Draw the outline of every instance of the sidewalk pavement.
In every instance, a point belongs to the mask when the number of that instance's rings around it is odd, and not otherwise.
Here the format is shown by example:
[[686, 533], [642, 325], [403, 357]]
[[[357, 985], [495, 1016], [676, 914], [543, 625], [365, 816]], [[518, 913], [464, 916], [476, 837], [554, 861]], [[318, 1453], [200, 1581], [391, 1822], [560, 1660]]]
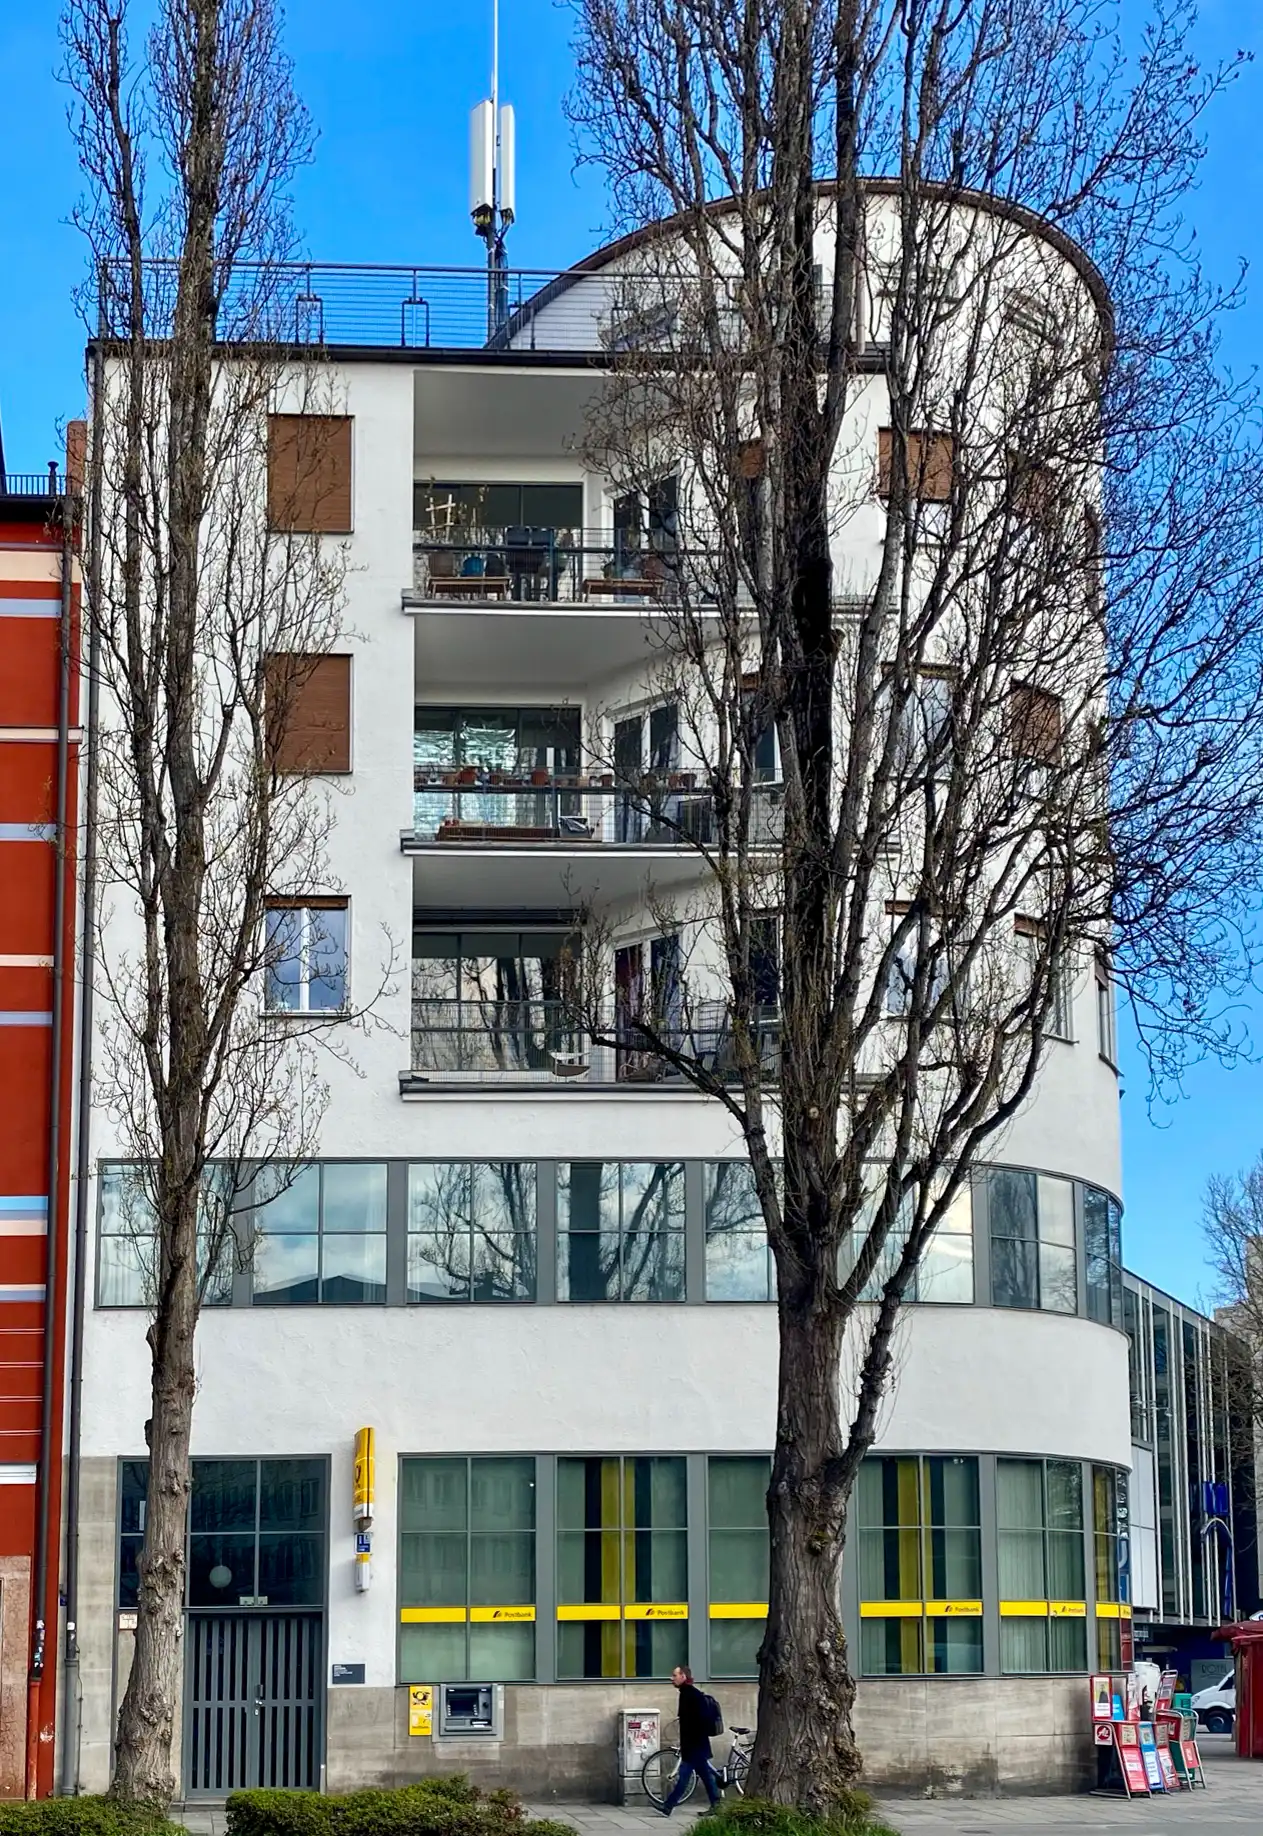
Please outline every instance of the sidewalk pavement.
[[[1263, 1834], [1263, 1763], [1238, 1761], [1229, 1737], [1201, 1737], [1209, 1789], [1131, 1801], [1088, 1794], [1058, 1797], [907, 1799], [878, 1799], [877, 1811], [899, 1836], [1041, 1836], [1057, 1836], [1073, 1828], [1083, 1836], [1107, 1836], [1116, 1831], [1129, 1831], [1131, 1836], [1168, 1836], [1173, 1830], [1203, 1836], [1244, 1836], [1247, 1830]], [[528, 1805], [528, 1814], [571, 1824], [578, 1836], [649, 1836], [664, 1820], [649, 1806], [558, 1803]], [[225, 1836], [223, 1805], [192, 1803], [172, 1813], [193, 1836]], [[674, 1829], [690, 1830], [702, 1807], [690, 1802], [672, 1820]]]

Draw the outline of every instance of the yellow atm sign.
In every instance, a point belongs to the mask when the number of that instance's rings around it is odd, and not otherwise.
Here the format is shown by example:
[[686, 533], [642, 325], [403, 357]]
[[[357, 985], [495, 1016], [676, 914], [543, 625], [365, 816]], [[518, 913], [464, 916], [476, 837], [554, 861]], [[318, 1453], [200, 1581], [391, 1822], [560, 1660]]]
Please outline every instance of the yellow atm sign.
[[357, 1430], [355, 1438], [353, 1473], [353, 1515], [356, 1525], [372, 1521], [375, 1496], [375, 1430], [369, 1426]]

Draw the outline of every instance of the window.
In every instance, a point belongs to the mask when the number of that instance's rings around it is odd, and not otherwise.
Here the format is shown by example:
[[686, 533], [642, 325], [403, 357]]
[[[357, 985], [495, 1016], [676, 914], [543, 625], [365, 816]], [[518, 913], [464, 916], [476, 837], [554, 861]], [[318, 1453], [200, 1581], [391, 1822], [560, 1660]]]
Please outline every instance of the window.
[[403, 1459], [400, 1464], [399, 1527], [400, 1682], [435, 1680], [522, 1681], [535, 1677], [536, 1561], [536, 1478], [534, 1457]]
[[1096, 1663], [1105, 1670], [1121, 1668], [1121, 1621], [1130, 1614], [1127, 1574], [1127, 1475], [1112, 1468], [1096, 1466], [1092, 1467], [1093, 1523], [1093, 1548], [1096, 1598]]
[[408, 1301], [413, 1302], [453, 1300], [486, 1302], [534, 1300], [536, 1291], [536, 1167], [530, 1162], [414, 1163], [408, 1168]]
[[1073, 1182], [1017, 1169], [991, 1168], [987, 1174], [992, 1270], [992, 1304], [1001, 1307], [1027, 1308], [1072, 1313], [1077, 1312], [1077, 1270]]
[[1006, 1673], [1080, 1671], [1087, 1669], [1082, 1480], [1082, 1469], [1077, 1462], [1002, 1459], [997, 1462], [997, 1519], [1001, 1628], [1001, 1669]]
[[[1124, 1324], [1128, 1339], [1129, 1387], [1132, 1442], [1153, 1446], [1154, 1430], [1150, 1375], [1147, 1351], [1149, 1335], [1147, 1318], [1148, 1305], [1135, 1290], [1126, 1287], [1123, 1294]], [[1091, 1304], [1091, 1265], [1089, 1260], [1089, 1308]]]
[[[186, 1604], [189, 1608], [238, 1610], [241, 1606], [318, 1607], [325, 1601], [326, 1465], [324, 1459], [197, 1459], [193, 1459], [186, 1551]], [[137, 1601], [137, 1564], [145, 1527], [148, 1463], [142, 1460], [120, 1463], [120, 1544], [118, 1606], [133, 1609]]]
[[1066, 961], [1060, 957], [1053, 963], [1047, 963], [1046, 927], [1042, 920], [1029, 916], [1017, 915], [1014, 921], [1018, 952], [1024, 963], [1027, 976], [1033, 985], [1037, 976], [1050, 980], [1050, 1004], [1044, 1021], [1043, 1032], [1046, 1037], [1067, 1041], [1072, 1040], [1070, 988]]
[[948, 971], [945, 953], [941, 941], [917, 919], [911, 925], [907, 922], [917, 908], [906, 902], [892, 900], [885, 902], [892, 940], [906, 926], [902, 940], [889, 962], [884, 993], [884, 1013], [890, 1017], [907, 1017], [912, 1011], [922, 950], [930, 959], [924, 994], [927, 1013], [941, 999], [947, 983]]
[[769, 1530], [766, 1501], [771, 1469], [770, 1461], [761, 1457], [714, 1456], [707, 1461], [710, 1673], [717, 1678], [755, 1677], [758, 1673], [758, 1655], [766, 1623], [769, 1564]]
[[574, 1036], [573, 1021], [565, 1000], [575, 939], [566, 931], [488, 931], [414, 932], [412, 943], [412, 1066], [418, 1070], [456, 1072], [551, 1071], [558, 1047], [570, 1048]]
[[345, 774], [351, 771], [351, 656], [275, 652], [269, 656], [266, 667], [265, 688], [268, 751], [274, 769], [281, 774]]
[[1063, 724], [1061, 697], [1031, 684], [1014, 683], [1009, 694], [1008, 732], [1014, 758], [1022, 762], [1046, 767], [1058, 765], [1061, 757]]
[[303, 415], [269, 415], [268, 420], [268, 520], [271, 529], [288, 533], [349, 533], [352, 529], [352, 418], [345, 416]]
[[[910, 497], [924, 501], [943, 502], [950, 500], [952, 490], [955, 441], [949, 433], [924, 431], [910, 431], [906, 436], [905, 461], [907, 487]], [[878, 435], [878, 496], [889, 497], [894, 486], [894, 429], [881, 428]]]
[[950, 732], [953, 708], [955, 672], [949, 667], [925, 665], [916, 672], [911, 694], [901, 710], [899, 740], [899, 768], [907, 786], [929, 781], [941, 783], [950, 777], [952, 759]]
[[559, 1167], [558, 1260], [558, 1298], [574, 1302], [627, 1301], [681, 1301], [685, 1299], [684, 1221], [684, 1163], [632, 1163], [578, 1161]]
[[413, 759], [414, 779], [413, 825], [416, 834], [434, 838], [447, 820], [498, 828], [554, 828], [559, 816], [580, 813], [580, 801], [574, 792], [557, 792], [554, 781], [567, 776], [577, 781], [580, 763], [580, 710], [575, 707], [415, 707]]
[[[923, 1303], [970, 1303], [974, 1296], [972, 1189], [967, 1179], [956, 1191], [925, 1247], [904, 1298]], [[862, 1291], [860, 1299], [876, 1303], [899, 1262], [906, 1246], [913, 1205], [912, 1195], [907, 1195], [879, 1256], [876, 1267]], [[874, 1222], [882, 1190], [876, 1183], [866, 1194], [864, 1224], [853, 1233], [843, 1273], [854, 1267]]]
[[707, 1163], [704, 1175], [704, 1215], [706, 1270], [706, 1298], [711, 1301], [769, 1301], [776, 1297], [775, 1265], [767, 1242], [765, 1219], [749, 1162], [744, 1159]]
[[688, 1572], [687, 1463], [684, 1457], [564, 1458], [557, 1462], [557, 1673], [559, 1680], [591, 1678], [666, 1678], [677, 1664], [687, 1663]]
[[551, 530], [577, 536], [583, 523], [583, 489], [580, 483], [426, 483], [413, 485], [413, 526], [422, 542], [450, 543], [475, 542], [480, 536], [502, 541], [510, 530]]
[[254, 1306], [384, 1303], [386, 1296], [386, 1217], [387, 1171], [384, 1163], [322, 1162], [300, 1166], [270, 1167], [260, 1174], [255, 1186], [255, 1238], [252, 1263]]
[[[102, 1163], [99, 1174], [100, 1204], [97, 1267], [97, 1307], [152, 1307], [155, 1293], [156, 1227], [148, 1183], [141, 1166], [127, 1163]], [[204, 1284], [203, 1305], [224, 1305], [231, 1301], [236, 1238], [231, 1214], [244, 1210], [244, 1200], [232, 1194], [224, 1174], [212, 1168], [204, 1175], [202, 1200], [199, 1210], [199, 1274]], [[207, 1259], [215, 1249], [214, 1269], [207, 1270]], [[224, 1205], [230, 1206], [230, 1215], [225, 1218]]]
[[1121, 1208], [1107, 1193], [1091, 1187], [1085, 1187], [1083, 1200], [1087, 1304], [1088, 1317], [1104, 1325], [1123, 1326], [1121, 1224]]
[[1113, 980], [1109, 954], [1103, 947], [1097, 946], [1094, 959], [1099, 1054], [1114, 1068], [1117, 1064], [1117, 1050]]
[[874, 1457], [863, 1461], [857, 1489], [862, 1673], [867, 1675], [972, 1674], [982, 1671], [982, 1570], [978, 1465], [974, 1457]]
[[302, 900], [274, 900], [267, 903], [265, 914], [265, 1009], [268, 1013], [311, 1014], [336, 1012], [346, 1008], [348, 993], [348, 901], [344, 898], [310, 898]]

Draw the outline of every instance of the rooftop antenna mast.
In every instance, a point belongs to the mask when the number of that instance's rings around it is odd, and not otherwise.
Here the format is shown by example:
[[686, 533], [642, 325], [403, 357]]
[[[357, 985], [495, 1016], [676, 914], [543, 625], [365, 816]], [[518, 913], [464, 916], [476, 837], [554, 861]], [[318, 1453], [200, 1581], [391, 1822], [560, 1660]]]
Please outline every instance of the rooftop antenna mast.
[[475, 232], [487, 245], [487, 335], [489, 341], [506, 325], [509, 314], [509, 286], [505, 236], [515, 217], [515, 124], [513, 107], [499, 101], [499, 0], [493, 0], [491, 98], [478, 103], [470, 115], [470, 210]]

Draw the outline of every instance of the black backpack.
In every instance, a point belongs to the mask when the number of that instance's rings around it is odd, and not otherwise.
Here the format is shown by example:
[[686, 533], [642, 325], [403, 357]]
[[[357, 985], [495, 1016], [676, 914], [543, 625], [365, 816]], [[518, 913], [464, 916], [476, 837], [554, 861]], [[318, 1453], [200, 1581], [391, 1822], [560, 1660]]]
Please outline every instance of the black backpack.
[[722, 1710], [715, 1696], [700, 1691], [704, 1710], [707, 1736], [721, 1735], [725, 1732]]

